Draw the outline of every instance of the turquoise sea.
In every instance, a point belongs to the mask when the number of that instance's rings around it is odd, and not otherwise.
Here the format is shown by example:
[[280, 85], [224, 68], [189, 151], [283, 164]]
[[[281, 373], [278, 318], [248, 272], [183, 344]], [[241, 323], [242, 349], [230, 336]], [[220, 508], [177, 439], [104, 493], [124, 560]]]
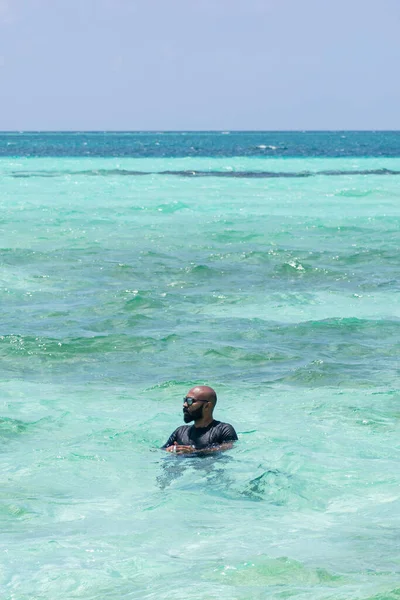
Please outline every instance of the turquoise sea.
[[[108, 599], [192, 600], [400, 600], [400, 132], [328, 132], [78, 133], [6, 133], [0, 134], [0, 389], [0, 529], [0, 596], [2, 600]], [[218, 456], [187, 458], [170, 455], [158, 449], [182, 420], [182, 397], [195, 383], [212, 385], [219, 395], [215, 417], [233, 424], [240, 438], [234, 449]]]

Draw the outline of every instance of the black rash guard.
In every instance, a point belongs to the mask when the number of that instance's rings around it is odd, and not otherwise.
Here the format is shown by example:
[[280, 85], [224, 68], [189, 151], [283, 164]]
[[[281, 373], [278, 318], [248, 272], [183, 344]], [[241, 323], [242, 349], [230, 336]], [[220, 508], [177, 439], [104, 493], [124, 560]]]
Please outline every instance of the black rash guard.
[[176, 429], [171, 435], [166, 443], [161, 447], [164, 449], [172, 445], [176, 442], [179, 445], [186, 445], [193, 446], [197, 449], [203, 449], [238, 440], [236, 432], [233, 427], [229, 424], [214, 420], [207, 427], [197, 428], [193, 425], [184, 425]]

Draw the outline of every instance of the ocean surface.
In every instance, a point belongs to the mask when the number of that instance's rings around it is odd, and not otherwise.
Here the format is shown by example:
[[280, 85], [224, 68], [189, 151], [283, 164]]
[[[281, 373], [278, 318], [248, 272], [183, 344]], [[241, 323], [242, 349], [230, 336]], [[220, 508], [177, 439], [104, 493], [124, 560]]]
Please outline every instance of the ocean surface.
[[[78, 133], [0, 133], [0, 449], [0, 596], [2, 600], [108, 599], [167, 600], [400, 600], [400, 132], [326, 132]], [[216, 418], [234, 425], [240, 438], [232, 451], [204, 458], [172, 456], [158, 449], [182, 422], [182, 398], [192, 385], [205, 383], [217, 389]]]

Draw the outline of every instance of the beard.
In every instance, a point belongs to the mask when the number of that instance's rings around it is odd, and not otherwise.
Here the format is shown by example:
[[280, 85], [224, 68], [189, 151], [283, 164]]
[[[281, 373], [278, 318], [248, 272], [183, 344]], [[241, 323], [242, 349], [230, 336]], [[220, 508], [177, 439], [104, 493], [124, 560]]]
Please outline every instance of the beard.
[[185, 423], [189, 423], [192, 421], [196, 421], [202, 418], [203, 414], [203, 406], [200, 406], [196, 411], [190, 412], [187, 410], [183, 410], [183, 418]]

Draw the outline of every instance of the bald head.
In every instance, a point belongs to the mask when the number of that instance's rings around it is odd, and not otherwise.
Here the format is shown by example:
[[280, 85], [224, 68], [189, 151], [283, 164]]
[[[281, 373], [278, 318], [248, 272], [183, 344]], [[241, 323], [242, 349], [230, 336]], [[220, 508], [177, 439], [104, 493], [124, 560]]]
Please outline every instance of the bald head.
[[206, 402], [211, 402], [214, 408], [217, 402], [217, 397], [216, 393], [212, 387], [206, 386], [196, 386], [189, 390], [187, 394], [188, 397], [192, 397], [199, 400]]

